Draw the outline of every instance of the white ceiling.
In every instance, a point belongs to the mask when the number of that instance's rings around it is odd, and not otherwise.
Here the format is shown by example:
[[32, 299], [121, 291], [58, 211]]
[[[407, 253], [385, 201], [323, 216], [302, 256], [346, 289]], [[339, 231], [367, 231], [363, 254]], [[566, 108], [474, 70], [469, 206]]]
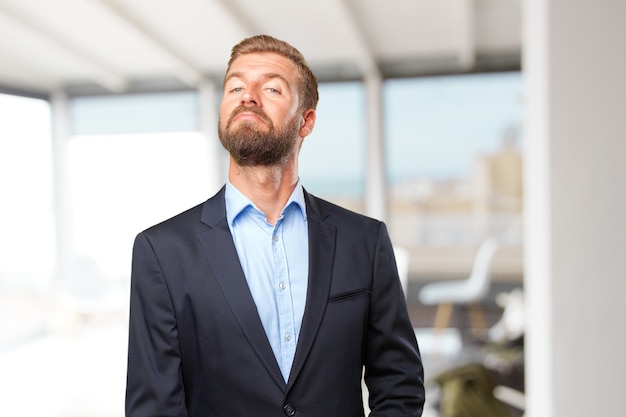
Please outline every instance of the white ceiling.
[[266, 33], [288, 41], [300, 50], [321, 80], [355, 79], [371, 72], [387, 77], [456, 72], [513, 69], [520, 67], [521, 33], [520, 0], [178, 0], [0, 0], [0, 88], [32, 94], [46, 94], [57, 89], [73, 92], [121, 92], [153, 88], [194, 88], [203, 77], [221, 79], [232, 46], [245, 37], [260, 33]]

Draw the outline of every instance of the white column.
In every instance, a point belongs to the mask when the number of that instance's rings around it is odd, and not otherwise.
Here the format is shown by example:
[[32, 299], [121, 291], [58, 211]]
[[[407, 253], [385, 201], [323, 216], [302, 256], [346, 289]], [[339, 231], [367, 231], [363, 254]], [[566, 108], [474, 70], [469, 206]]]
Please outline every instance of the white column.
[[72, 255], [73, 250], [72, 236], [73, 236], [68, 170], [68, 142], [71, 132], [68, 98], [65, 92], [58, 90], [53, 93], [50, 100], [52, 128], [52, 141], [53, 193], [56, 242], [56, 254], [57, 262], [56, 275], [58, 281], [65, 277], [65, 269]]
[[623, 415], [626, 408], [623, 379], [626, 372], [626, 327], [623, 322], [626, 312], [626, 138], [626, 27], [623, 22], [626, 17], [626, 1], [608, 0], [595, 2], [551, 0], [524, 0], [524, 74], [526, 85], [526, 147], [525, 170], [526, 202], [525, 283], [528, 324], [526, 344], [527, 417], [578, 417]]
[[217, 191], [225, 183], [222, 155], [222, 150], [217, 133], [219, 107], [217, 95], [217, 88], [214, 82], [204, 79], [198, 86], [200, 130], [206, 139], [207, 143], [209, 166], [209, 170], [207, 177], [207, 187], [210, 196]]
[[387, 188], [384, 145], [383, 141], [382, 104], [382, 77], [376, 72], [373, 71], [366, 74], [364, 80], [364, 85], [366, 94], [367, 108], [366, 116], [367, 120], [367, 153], [365, 203], [365, 214], [369, 216], [383, 221], [387, 221]]

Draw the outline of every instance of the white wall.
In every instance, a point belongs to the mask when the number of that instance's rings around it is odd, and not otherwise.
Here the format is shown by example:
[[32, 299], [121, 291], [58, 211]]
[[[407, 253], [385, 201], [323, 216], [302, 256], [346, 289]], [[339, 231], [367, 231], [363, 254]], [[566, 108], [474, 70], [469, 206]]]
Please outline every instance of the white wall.
[[547, 0], [525, 0], [524, 5], [524, 71], [526, 79], [527, 113], [526, 128], [527, 144], [526, 167], [526, 294], [528, 306], [527, 371], [527, 417], [619, 416], [626, 408], [623, 379], [626, 372], [626, 326], [622, 320], [626, 315], [626, 24], [626, 2], [621, 0], [582, 1]]

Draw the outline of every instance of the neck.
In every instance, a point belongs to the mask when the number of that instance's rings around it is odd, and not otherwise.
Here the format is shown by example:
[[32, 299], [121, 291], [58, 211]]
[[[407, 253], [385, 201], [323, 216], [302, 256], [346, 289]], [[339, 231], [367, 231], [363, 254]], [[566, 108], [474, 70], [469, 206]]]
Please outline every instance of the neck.
[[281, 212], [296, 186], [298, 179], [296, 162], [293, 160], [286, 164], [278, 166], [263, 166], [245, 167], [237, 165], [231, 157], [229, 172], [229, 180], [234, 186], [251, 200], [266, 216], [267, 221], [271, 224], [275, 224], [280, 217]]

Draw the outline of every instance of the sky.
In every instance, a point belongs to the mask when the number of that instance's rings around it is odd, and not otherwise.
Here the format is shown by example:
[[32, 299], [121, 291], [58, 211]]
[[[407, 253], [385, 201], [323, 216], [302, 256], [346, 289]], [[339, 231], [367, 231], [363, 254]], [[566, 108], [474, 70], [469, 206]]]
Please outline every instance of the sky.
[[[519, 130], [522, 123], [522, 78], [519, 72], [480, 75], [427, 77], [418, 79], [402, 79], [387, 81], [383, 92], [384, 108], [383, 120], [389, 181], [393, 182], [409, 178], [420, 177], [430, 179], [455, 178], [467, 176], [476, 154], [495, 151], [501, 144], [504, 133], [511, 129]], [[365, 97], [359, 83], [321, 85], [317, 121], [314, 131], [305, 141], [300, 159], [301, 176], [312, 181], [316, 187], [350, 187], [350, 193], [358, 192], [362, 187], [365, 171], [365, 152], [366, 130]]]
[[464, 76], [461, 80], [453, 76], [413, 80], [398, 80], [390, 82], [386, 94], [386, 119], [387, 138], [390, 144], [388, 158], [393, 164], [392, 178], [404, 177], [417, 174], [433, 178], [441, 178], [451, 176], [463, 176], [469, 169], [476, 153], [492, 151], [500, 147], [504, 135], [510, 128], [520, 130], [522, 119], [522, 92], [521, 77], [519, 73]]

